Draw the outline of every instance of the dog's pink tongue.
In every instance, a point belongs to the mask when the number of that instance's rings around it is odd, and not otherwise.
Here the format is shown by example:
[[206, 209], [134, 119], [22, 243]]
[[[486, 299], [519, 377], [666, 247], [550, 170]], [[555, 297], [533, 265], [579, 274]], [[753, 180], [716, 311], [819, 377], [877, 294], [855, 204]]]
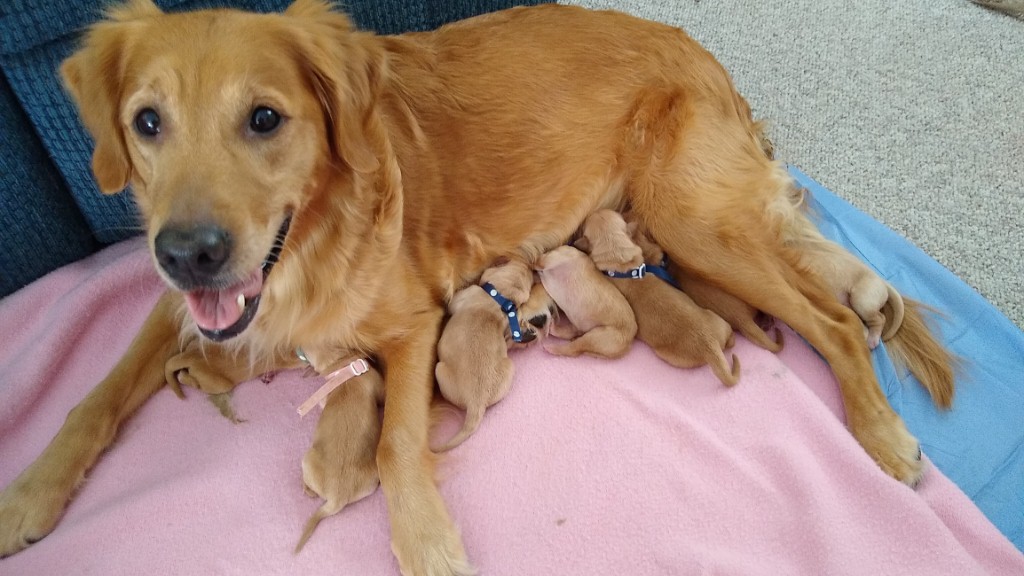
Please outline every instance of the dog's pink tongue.
[[190, 291], [185, 294], [185, 299], [190, 312], [197, 325], [202, 329], [209, 331], [226, 329], [236, 323], [242, 315], [244, 307], [239, 304], [239, 295], [244, 296], [247, 301], [259, 294], [262, 288], [263, 275], [261, 270], [257, 269], [249, 278], [223, 290], [201, 289]]

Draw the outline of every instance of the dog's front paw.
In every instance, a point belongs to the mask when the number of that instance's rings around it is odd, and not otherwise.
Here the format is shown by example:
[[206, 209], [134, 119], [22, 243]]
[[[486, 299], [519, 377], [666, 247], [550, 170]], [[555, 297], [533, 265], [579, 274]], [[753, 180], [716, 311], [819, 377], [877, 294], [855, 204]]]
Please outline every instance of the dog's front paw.
[[878, 415], [875, 419], [855, 425], [851, 424], [851, 431], [866, 451], [887, 474], [909, 486], [914, 487], [920, 482], [923, 472], [922, 456], [919, 443], [908, 431], [903, 421], [893, 412], [887, 411]]
[[71, 494], [33, 476], [30, 468], [0, 493], [0, 558], [12, 555], [37, 542], [51, 532], [58, 523]]
[[392, 542], [392, 550], [398, 561], [402, 576], [471, 576], [477, 573], [467, 560], [459, 533], [450, 525], [424, 525], [417, 528], [397, 529], [393, 527]]

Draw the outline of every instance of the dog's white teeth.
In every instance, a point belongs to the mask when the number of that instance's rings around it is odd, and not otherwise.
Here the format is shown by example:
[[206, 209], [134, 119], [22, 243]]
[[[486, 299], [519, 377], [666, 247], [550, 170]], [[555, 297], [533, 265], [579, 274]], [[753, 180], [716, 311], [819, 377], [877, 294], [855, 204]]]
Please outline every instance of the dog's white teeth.
[[238, 305], [239, 309], [244, 309], [246, 304], [245, 297], [243, 294], [239, 294], [236, 301]]

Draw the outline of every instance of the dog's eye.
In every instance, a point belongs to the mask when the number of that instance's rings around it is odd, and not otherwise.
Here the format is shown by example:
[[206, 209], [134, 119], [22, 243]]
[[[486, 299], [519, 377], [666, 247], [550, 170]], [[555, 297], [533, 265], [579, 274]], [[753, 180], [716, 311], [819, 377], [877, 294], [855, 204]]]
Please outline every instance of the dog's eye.
[[145, 108], [138, 113], [134, 120], [134, 124], [137, 131], [141, 134], [147, 136], [155, 136], [160, 133], [160, 127], [161, 125], [160, 118], [157, 112], [151, 108]]
[[274, 131], [279, 125], [281, 121], [281, 117], [278, 112], [268, 107], [260, 106], [254, 110], [250, 119], [250, 129], [254, 132], [260, 134], [266, 134]]

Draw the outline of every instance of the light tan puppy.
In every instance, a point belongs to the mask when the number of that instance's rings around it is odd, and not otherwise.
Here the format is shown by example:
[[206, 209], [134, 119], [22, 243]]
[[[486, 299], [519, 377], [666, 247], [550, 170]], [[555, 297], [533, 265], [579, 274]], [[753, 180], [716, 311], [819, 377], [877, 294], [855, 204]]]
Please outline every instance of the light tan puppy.
[[[504, 398], [510, 389], [514, 373], [514, 365], [507, 355], [509, 345], [514, 339], [510, 327], [509, 314], [484, 287], [472, 285], [457, 292], [449, 305], [450, 318], [438, 343], [438, 361], [435, 372], [439, 388], [445, 399], [466, 411], [465, 420], [460, 430], [437, 451], [447, 451], [459, 445], [477, 430], [487, 408]], [[532, 272], [522, 261], [514, 260], [508, 264], [490, 268], [483, 273], [480, 281], [496, 290], [499, 296], [514, 304], [520, 333], [525, 335], [526, 323], [518, 319], [518, 309], [529, 299], [533, 276]], [[529, 330], [528, 341], [535, 338], [534, 331]]]
[[557, 305], [544, 287], [537, 274], [530, 291], [530, 296], [520, 309], [520, 315], [535, 333], [536, 337], [528, 343], [513, 343], [512, 348], [523, 348], [544, 340], [549, 334], [559, 317]]
[[565, 356], [577, 356], [584, 354], [607, 358], [620, 358], [628, 352], [637, 332], [637, 325], [633, 313], [624, 297], [611, 285], [586, 254], [571, 246], [562, 246], [543, 255], [538, 263], [538, 270], [543, 286], [567, 318], [571, 326], [555, 322], [551, 329], [551, 335], [572, 341], [560, 343], [543, 342], [542, 346], [550, 353]]
[[[722, 349], [732, 347], [734, 340], [732, 330], [726, 322], [714, 313], [698, 306], [687, 295], [650, 273], [638, 278], [621, 277], [611, 278], [611, 282], [625, 297], [632, 309], [638, 326], [637, 337], [651, 347], [659, 358], [672, 365], [682, 368], [692, 368], [707, 365], [726, 386], [734, 386], [738, 381], [741, 366], [734, 354], [731, 372]], [[658, 256], [653, 253], [645, 254], [632, 239], [627, 224], [619, 214], [610, 210], [601, 210], [588, 217], [584, 224], [582, 239], [575, 244], [589, 253], [597, 268], [606, 273], [627, 273], [643, 264], [648, 256]], [[646, 263], [657, 265], [662, 261], [658, 257]]]
[[[666, 271], [678, 287], [699, 306], [715, 313], [754, 344], [774, 353], [780, 352], [784, 344], [783, 333], [777, 329], [774, 341], [757, 322], [759, 311], [748, 304], [696, 276], [685, 273], [667, 259], [662, 248], [649, 239], [647, 234], [637, 227], [632, 227], [630, 231], [632, 240], [640, 247], [649, 266], [665, 265]], [[630, 226], [636, 222], [635, 216], [632, 212], [626, 212], [622, 216]]]
[[303, 458], [302, 465], [304, 487], [307, 493], [324, 499], [322, 506], [311, 516], [295, 549], [296, 553], [300, 551], [322, 519], [337, 513], [349, 504], [371, 495], [379, 486], [379, 476], [376, 462], [377, 448], [381, 432], [381, 419], [379, 410], [384, 398], [384, 386], [381, 374], [372, 367], [368, 371], [345, 382], [327, 397], [315, 431], [312, 445]]
[[[870, 349], [875, 349], [882, 340], [890, 340], [899, 330], [905, 314], [903, 299], [899, 293], [861, 260], [839, 245], [825, 238], [811, 221], [805, 218], [794, 218], [789, 229], [790, 241], [801, 248], [801, 258], [811, 271], [821, 277], [832, 290], [840, 302], [849, 307], [859, 316], [865, 326], [865, 337]], [[790, 193], [791, 204], [797, 209], [809, 209], [806, 200], [807, 189], [795, 188]]]

